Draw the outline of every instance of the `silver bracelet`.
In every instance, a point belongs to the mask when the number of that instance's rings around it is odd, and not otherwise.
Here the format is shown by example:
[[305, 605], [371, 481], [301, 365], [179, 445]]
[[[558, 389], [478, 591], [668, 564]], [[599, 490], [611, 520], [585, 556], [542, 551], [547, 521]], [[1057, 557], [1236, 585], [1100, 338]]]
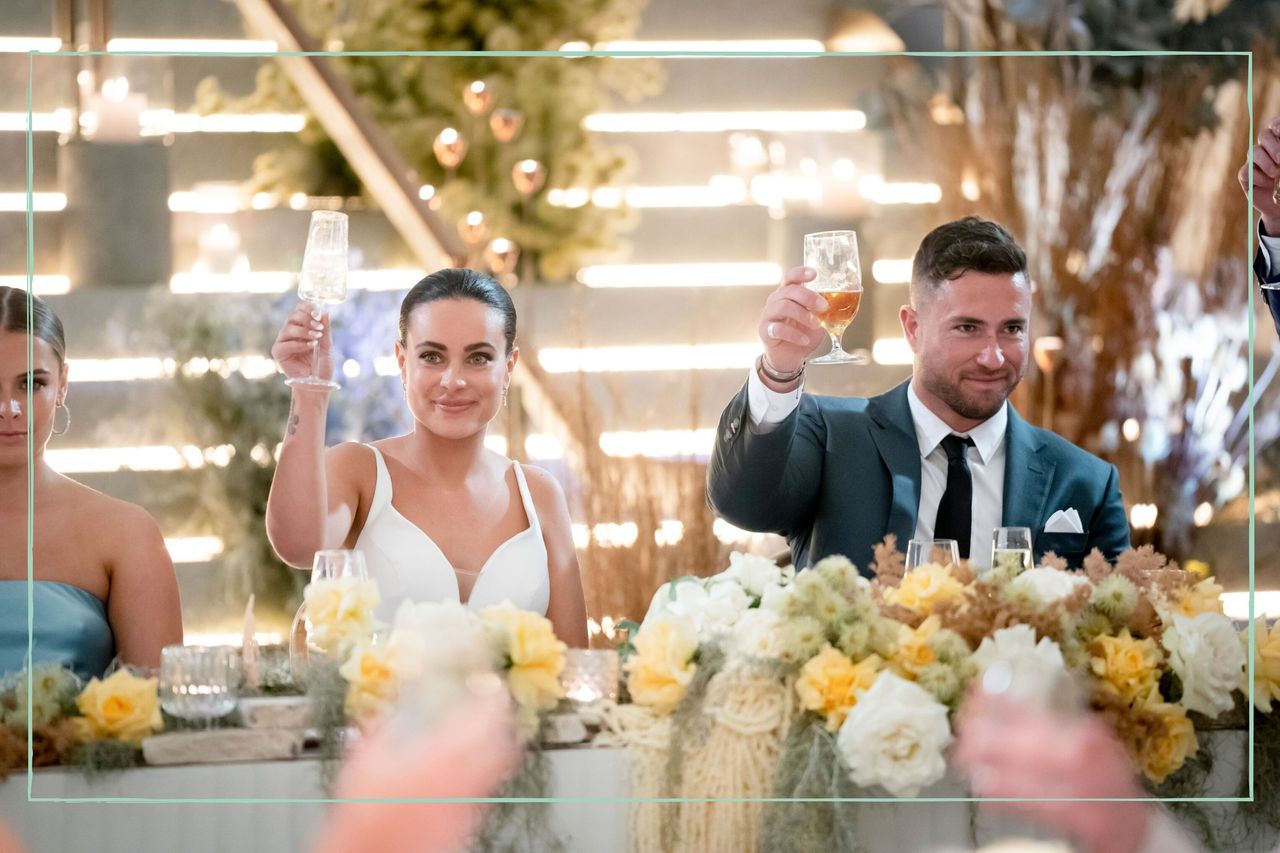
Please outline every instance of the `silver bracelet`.
[[794, 381], [804, 374], [807, 362], [803, 362], [797, 370], [790, 374], [781, 374], [775, 371], [767, 360], [766, 355], [762, 353], [758, 358], [757, 363], [757, 369], [767, 378], [775, 383], [786, 384]]

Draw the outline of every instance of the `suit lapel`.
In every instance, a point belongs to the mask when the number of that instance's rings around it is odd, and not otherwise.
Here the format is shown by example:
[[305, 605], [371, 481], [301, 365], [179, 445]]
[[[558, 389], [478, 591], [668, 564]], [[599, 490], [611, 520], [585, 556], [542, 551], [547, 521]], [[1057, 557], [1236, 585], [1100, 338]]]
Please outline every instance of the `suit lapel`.
[[921, 484], [921, 468], [919, 446], [914, 431], [914, 423], [907, 400], [907, 384], [905, 382], [884, 394], [869, 400], [867, 410], [872, 420], [871, 436], [892, 480], [892, 504], [889, 515], [887, 532], [897, 536], [899, 550], [905, 551], [906, 544], [915, 534]]
[[1003, 526], [1029, 527], [1035, 535], [1043, 523], [1049, 486], [1056, 464], [1040, 452], [1044, 445], [1034, 429], [1019, 416], [1013, 406], [1009, 405], [1002, 513]]

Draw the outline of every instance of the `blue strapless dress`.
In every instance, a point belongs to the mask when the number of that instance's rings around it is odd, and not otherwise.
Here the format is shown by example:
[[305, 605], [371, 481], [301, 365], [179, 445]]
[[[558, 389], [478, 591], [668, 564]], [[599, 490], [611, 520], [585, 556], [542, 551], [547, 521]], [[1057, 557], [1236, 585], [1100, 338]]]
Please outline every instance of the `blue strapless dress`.
[[[84, 681], [101, 676], [116, 654], [114, 638], [107, 616], [105, 604], [90, 592], [76, 586], [60, 582], [37, 580], [33, 582], [33, 604], [34, 662], [39, 663], [49, 661], [60, 663], [71, 669]], [[0, 675], [21, 671], [26, 668], [28, 647], [27, 582], [20, 580], [0, 580]]]

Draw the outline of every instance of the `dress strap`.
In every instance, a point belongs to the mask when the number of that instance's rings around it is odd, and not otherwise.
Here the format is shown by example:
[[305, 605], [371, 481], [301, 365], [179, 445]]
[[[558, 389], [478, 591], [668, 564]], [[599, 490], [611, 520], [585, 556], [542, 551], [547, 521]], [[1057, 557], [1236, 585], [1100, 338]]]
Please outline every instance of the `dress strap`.
[[373, 452], [376, 464], [376, 476], [374, 492], [370, 502], [368, 518], [372, 518], [392, 502], [392, 485], [390, 475], [383, 456], [379, 450], [371, 444], [366, 445]]
[[513, 461], [514, 471], [525, 512], [529, 522], [530, 528], [539, 539], [541, 536], [540, 525], [536, 510], [526, 480], [521, 464], [517, 461]]

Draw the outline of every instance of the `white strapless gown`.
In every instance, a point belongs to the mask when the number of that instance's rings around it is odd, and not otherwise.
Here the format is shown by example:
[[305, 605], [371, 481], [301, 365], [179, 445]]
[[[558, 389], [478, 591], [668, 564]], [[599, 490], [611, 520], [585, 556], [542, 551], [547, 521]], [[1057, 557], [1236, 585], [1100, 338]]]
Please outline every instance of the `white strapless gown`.
[[[458, 573], [432, 539], [392, 506], [393, 483], [381, 452], [369, 445], [376, 459], [377, 477], [369, 512], [355, 548], [364, 554], [370, 578], [378, 583], [381, 599], [376, 616], [388, 624], [402, 601], [426, 602], [461, 601]], [[475, 610], [509, 601], [518, 608], [546, 615], [550, 591], [547, 553], [538, 518], [521, 466], [513, 461], [515, 477], [529, 526], [500, 545], [489, 557], [476, 576], [466, 605]]]

